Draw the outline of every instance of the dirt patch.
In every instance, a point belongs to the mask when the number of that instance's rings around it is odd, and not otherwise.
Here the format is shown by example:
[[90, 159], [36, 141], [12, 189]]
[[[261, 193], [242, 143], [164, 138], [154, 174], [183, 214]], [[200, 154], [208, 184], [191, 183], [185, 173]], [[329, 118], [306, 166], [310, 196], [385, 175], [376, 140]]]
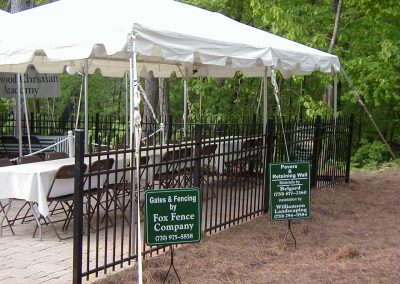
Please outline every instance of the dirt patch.
[[[175, 250], [175, 266], [183, 283], [399, 283], [400, 271], [400, 169], [376, 173], [356, 173], [352, 174], [350, 183], [312, 191], [312, 216], [310, 220], [292, 221], [292, 229], [297, 240], [297, 249], [291, 244], [283, 241], [287, 232], [287, 222], [272, 222], [264, 215], [251, 221], [214, 235], [206, 236], [201, 243], [183, 246]], [[170, 263], [169, 254], [144, 260], [144, 283], [162, 283]], [[136, 282], [136, 270], [132, 268], [95, 282], [98, 284], [113, 283], [123, 284]], [[177, 283], [177, 278], [169, 277], [167, 283]]]

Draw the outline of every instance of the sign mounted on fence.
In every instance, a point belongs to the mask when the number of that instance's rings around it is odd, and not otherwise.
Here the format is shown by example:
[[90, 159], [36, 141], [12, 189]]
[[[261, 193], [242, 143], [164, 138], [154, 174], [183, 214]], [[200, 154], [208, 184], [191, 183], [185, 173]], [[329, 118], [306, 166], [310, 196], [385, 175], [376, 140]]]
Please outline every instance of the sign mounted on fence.
[[[32, 66], [27, 69], [27, 71], [22, 78], [21, 76], [21, 83], [24, 82], [25, 88], [25, 93], [27, 98], [57, 97], [61, 96], [60, 95], [60, 82], [58, 74], [42, 74], [37, 72], [35, 68]], [[5, 97], [16, 98], [18, 88], [17, 85], [17, 74], [11, 73], [0, 73], [0, 97]], [[21, 96], [22, 94], [22, 83], [21, 85]]]
[[186, 189], [181, 189], [149, 190], [145, 192], [146, 234], [146, 243], [149, 245], [166, 245], [186, 243], [193, 243], [200, 242], [201, 238], [201, 197], [199, 188], [190, 188]]
[[310, 166], [308, 162], [296, 162], [292, 163], [288, 163], [270, 164], [270, 191], [270, 220], [286, 220], [310, 218], [311, 213], [310, 208], [311, 204], [310, 199]]

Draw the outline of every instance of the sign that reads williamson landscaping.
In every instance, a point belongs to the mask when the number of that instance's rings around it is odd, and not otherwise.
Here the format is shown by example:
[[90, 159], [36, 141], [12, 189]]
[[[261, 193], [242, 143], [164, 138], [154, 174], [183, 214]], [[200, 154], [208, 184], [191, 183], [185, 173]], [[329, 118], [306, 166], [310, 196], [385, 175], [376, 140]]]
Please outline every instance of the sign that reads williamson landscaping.
[[146, 226], [146, 241], [148, 245], [165, 245], [185, 243], [191, 243], [200, 242], [201, 236], [201, 205], [200, 190], [197, 188], [191, 188], [187, 189], [177, 189], [155, 190], [149, 190], [145, 192]]
[[270, 164], [270, 216], [271, 220], [285, 220], [310, 218], [310, 167], [308, 162], [297, 162], [295, 163], [290, 163]]

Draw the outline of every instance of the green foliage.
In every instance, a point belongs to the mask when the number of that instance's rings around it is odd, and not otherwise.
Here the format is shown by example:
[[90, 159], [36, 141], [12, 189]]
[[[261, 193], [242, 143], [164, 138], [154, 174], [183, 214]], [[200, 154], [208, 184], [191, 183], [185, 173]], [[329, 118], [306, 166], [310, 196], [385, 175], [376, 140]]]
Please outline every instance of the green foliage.
[[[400, 141], [399, 127], [400, 123], [400, 79], [398, 75], [400, 68], [400, 33], [398, 27], [400, 20], [400, 6], [396, 0], [381, 1], [365, 0], [347, 0], [343, 2], [338, 36], [333, 53], [337, 54], [357, 89], [362, 95], [365, 103], [386, 138], [391, 142]], [[300, 0], [296, 1], [286, 0], [269, 1], [261, 0], [187, 0], [186, 2], [211, 10], [221, 12], [230, 17], [256, 27], [324, 51], [328, 49], [333, 30], [336, 12], [331, 0]], [[293, 109], [298, 109], [298, 113], [308, 117], [320, 114], [324, 115], [333, 112], [322, 103], [325, 86], [330, 83], [331, 78], [325, 75], [314, 74], [305, 77], [305, 84], [301, 86], [302, 76], [287, 81], [281, 89], [281, 101], [285, 116], [296, 116]], [[343, 76], [339, 76], [339, 112], [344, 115], [354, 112], [358, 112], [359, 108], [354, 91], [349, 88], [346, 80]], [[367, 115], [356, 116], [356, 127], [362, 127], [362, 133], [360, 137], [375, 140], [379, 139], [377, 133]], [[285, 90], [289, 84], [294, 92], [305, 96], [299, 100], [293, 97], [290, 103], [297, 104], [288, 115], [289, 108]], [[269, 113], [275, 113], [276, 102], [272, 99], [268, 102], [271, 108]]]
[[366, 140], [362, 140], [362, 146], [358, 148], [358, 149], [352, 159], [354, 166], [360, 168], [369, 165], [375, 166], [381, 164], [387, 160], [389, 155], [389, 151], [384, 143], [378, 141], [374, 141], [371, 143]]
[[10, 111], [11, 109], [12, 111], [13, 105], [12, 100], [7, 98], [0, 98], [0, 113], [6, 113]]
[[392, 160], [381, 163], [383, 164], [378, 164], [374, 163], [366, 164], [361, 168], [357, 167], [353, 164], [352, 163], [351, 171], [353, 172], [357, 171], [362, 172], [380, 172], [384, 171], [388, 169], [399, 169], [400, 167], [400, 159], [395, 159], [397, 160]]
[[332, 109], [328, 108], [326, 104], [322, 101], [317, 101], [313, 99], [310, 95], [305, 95], [300, 98], [300, 101], [303, 105], [305, 109], [307, 117], [326, 116], [332, 115], [333, 113]]

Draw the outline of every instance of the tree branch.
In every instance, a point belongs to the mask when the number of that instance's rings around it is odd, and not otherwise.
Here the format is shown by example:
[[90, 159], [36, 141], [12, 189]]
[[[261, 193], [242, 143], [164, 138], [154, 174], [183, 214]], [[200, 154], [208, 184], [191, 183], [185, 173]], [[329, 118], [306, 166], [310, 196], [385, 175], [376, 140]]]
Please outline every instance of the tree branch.
[[332, 36], [328, 50], [328, 53], [332, 53], [334, 46], [336, 42], [339, 26], [340, 16], [341, 14], [342, 0], [338, 0], [338, 4], [337, 5], [335, 23], [334, 28]]

